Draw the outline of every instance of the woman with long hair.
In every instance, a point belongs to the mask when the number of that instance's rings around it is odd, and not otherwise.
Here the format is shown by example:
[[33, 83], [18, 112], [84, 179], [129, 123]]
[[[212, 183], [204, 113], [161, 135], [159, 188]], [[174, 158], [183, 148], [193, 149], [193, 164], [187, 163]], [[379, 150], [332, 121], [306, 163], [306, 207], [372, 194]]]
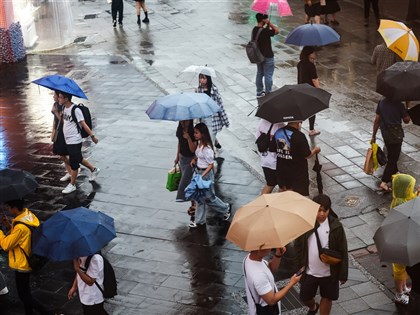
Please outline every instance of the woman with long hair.
[[218, 90], [216, 86], [213, 82], [211, 76], [199, 74], [199, 85], [195, 92], [200, 93], [205, 93], [215, 101], [220, 107], [220, 111], [209, 117], [200, 120], [205, 123], [209, 129], [210, 133], [211, 139], [217, 149], [221, 149], [221, 145], [216, 138], [217, 133], [221, 131], [224, 126], [229, 127], [229, 121], [226, 113], [224, 109], [222, 99]]
[[231, 205], [222, 201], [222, 200], [215, 195], [214, 184], [214, 175], [213, 171], [214, 163], [214, 153], [213, 146], [208, 128], [204, 123], [199, 123], [194, 128], [194, 136], [198, 143], [195, 153], [196, 157], [191, 161], [191, 166], [195, 168], [196, 173], [201, 175], [203, 180], [211, 181], [211, 184], [205, 195], [197, 200], [198, 205], [195, 214], [195, 221], [190, 222], [189, 227], [194, 228], [202, 226], [206, 223], [206, 206], [212, 207], [215, 211], [224, 215], [224, 220], [228, 221], [231, 215]]
[[[300, 60], [297, 66], [298, 77], [297, 80], [298, 84], [305, 83], [309, 84], [319, 89], [320, 85], [315, 64], [316, 57], [315, 48], [312, 46], [304, 46], [300, 54]], [[309, 136], [315, 136], [321, 133], [314, 128], [316, 115], [309, 118]]]

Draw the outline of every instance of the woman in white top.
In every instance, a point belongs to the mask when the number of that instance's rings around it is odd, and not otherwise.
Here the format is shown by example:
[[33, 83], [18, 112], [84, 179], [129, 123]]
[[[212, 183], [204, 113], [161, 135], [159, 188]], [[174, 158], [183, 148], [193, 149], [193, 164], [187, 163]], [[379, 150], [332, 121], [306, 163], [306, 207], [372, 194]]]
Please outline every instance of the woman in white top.
[[191, 165], [196, 168], [196, 173], [201, 175], [204, 180], [211, 180], [212, 182], [210, 187], [204, 196], [197, 201], [198, 205], [195, 214], [195, 221], [190, 222], [189, 227], [194, 228], [201, 225], [202, 227], [206, 222], [206, 205], [218, 212], [224, 214], [224, 220], [228, 221], [231, 215], [231, 205], [222, 201], [222, 200], [215, 195], [214, 184], [214, 175], [213, 171], [214, 163], [214, 153], [212, 141], [207, 126], [203, 123], [199, 123], [194, 128], [194, 136], [198, 143], [196, 151], [195, 150], [196, 157], [192, 160]]

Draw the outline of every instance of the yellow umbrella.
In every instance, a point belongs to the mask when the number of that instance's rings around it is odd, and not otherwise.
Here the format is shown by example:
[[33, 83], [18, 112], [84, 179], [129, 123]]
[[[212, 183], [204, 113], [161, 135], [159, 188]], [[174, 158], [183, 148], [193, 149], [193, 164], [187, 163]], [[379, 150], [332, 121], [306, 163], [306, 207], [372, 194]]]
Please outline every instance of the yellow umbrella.
[[403, 59], [403, 60], [418, 61], [419, 51], [419, 43], [416, 37], [411, 29], [407, 27], [404, 23], [390, 20], [381, 19], [380, 25], [378, 31], [384, 39], [388, 48], [390, 49]]
[[304, 233], [312, 229], [315, 223], [319, 205], [298, 193], [291, 191], [262, 195], [253, 201], [242, 207], [236, 212], [226, 237], [227, 239], [241, 248], [248, 251], [252, 250], [274, 248], [279, 248], [284, 246]]

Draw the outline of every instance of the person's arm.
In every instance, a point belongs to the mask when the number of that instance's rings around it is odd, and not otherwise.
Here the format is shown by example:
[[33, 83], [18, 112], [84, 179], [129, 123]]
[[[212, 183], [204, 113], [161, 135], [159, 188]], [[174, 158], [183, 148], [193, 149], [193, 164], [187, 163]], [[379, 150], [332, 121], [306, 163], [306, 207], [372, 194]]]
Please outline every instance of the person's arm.
[[270, 305], [274, 305], [280, 301], [295, 284], [301, 280], [302, 275], [297, 276], [295, 273], [290, 279], [289, 283], [283, 288], [279, 291], [277, 292], [271, 291], [261, 296], [261, 297], [266, 303]]
[[375, 143], [376, 141], [376, 135], [380, 125], [380, 116], [381, 115], [377, 114], [376, 113], [373, 125], [373, 129], [371, 143]]
[[191, 152], [195, 152], [195, 151], [197, 147], [197, 143], [194, 141], [192, 139], [189, 133], [188, 132], [184, 132], [183, 134], [183, 138], [187, 140], [189, 148], [189, 149]]
[[68, 293], [68, 298], [69, 300], [73, 298], [75, 293], [78, 289], [77, 284], [77, 276], [75, 276], [75, 278], [73, 282], [72, 287], [70, 289]]
[[97, 144], [99, 140], [96, 137], [93, 132], [85, 122], [86, 121], [83, 120], [79, 121], [79, 123], [84, 130], [88, 133], [94, 143]]
[[319, 78], [315, 78], [317, 79], [312, 79], [312, 84], [313, 82], [314, 87], [319, 88], [320, 88], [320, 85]]
[[209, 164], [205, 170], [201, 175], [203, 177], [206, 175], [213, 169], [214, 163], [210, 164]]
[[16, 226], [12, 229], [10, 234], [6, 236], [4, 234], [2, 230], [0, 230], [0, 244], [1, 248], [5, 251], [8, 251], [18, 246], [19, 246], [19, 242], [24, 236], [24, 231], [19, 227]]
[[284, 247], [276, 249], [275, 253], [270, 261], [268, 266], [271, 271], [272, 272], [274, 273], [279, 267], [281, 260], [281, 259], [283, 255], [286, 251], [286, 247]]
[[87, 285], [91, 286], [95, 283], [96, 279], [91, 277], [84, 272], [80, 267], [79, 258], [78, 260], [77, 258], [73, 260], [73, 263], [74, 269], [79, 276], [80, 276], [81, 280], [87, 284]]
[[315, 155], [321, 152], [321, 151], [320, 147], [316, 146], [311, 150], [311, 152], [306, 158], [306, 159], [310, 159], [311, 158]]
[[266, 19], [265, 22], [267, 24], [268, 28], [273, 30], [275, 35], [279, 34], [279, 30], [277, 26], [272, 23], [269, 19]]
[[179, 160], [180, 147], [179, 140], [178, 143], [177, 148], [176, 159], [174, 160], [174, 164], [178, 164]]

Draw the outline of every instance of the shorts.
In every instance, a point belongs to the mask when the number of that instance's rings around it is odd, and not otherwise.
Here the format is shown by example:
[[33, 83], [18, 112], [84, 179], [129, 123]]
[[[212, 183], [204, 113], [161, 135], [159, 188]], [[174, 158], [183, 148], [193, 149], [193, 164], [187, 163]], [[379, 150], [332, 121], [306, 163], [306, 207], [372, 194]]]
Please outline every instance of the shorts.
[[263, 167], [264, 177], [265, 177], [266, 183], [267, 185], [272, 187], [276, 186], [278, 181], [277, 180], [276, 171], [272, 169], [265, 167]]
[[64, 135], [62, 129], [59, 129], [57, 137], [57, 139], [53, 144], [53, 153], [56, 155], [64, 156], [68, 155], [67, 146], [65, 142]]
[[82, 147], [82, 143], [77, 143], [79, 144], [67, 144], [67, 148], [69, 157], [69, 163], [72, 170], [78, 170], [81, 162], [82, 162], [83, 158], [81, 151]]
[[409, 277], [406, 271], [406, 266], [394, 263], [392, 264], [393, 274], [393, 278], [396, 280], [401, 280], [399, 281], [407, 280]]
[[308, 274], [304, 274], [300, 282], [300, 297], [301, 301], [308, 301], [315, 297], [317, 292], [318, 286], [320, 289], [320, 293], [321, 297], [329, 299], [334, 301], [338, 299], [339, 295], [339, 280], [334, 280], [331, 276], [318, 278]]
[[310, 6], [305, 4], [305, 13], [310, 17], [320, 16], [322, 13], [322, 8], [320, 4], [321, 3], [315, 3], [317, 4], [313, 4]]

